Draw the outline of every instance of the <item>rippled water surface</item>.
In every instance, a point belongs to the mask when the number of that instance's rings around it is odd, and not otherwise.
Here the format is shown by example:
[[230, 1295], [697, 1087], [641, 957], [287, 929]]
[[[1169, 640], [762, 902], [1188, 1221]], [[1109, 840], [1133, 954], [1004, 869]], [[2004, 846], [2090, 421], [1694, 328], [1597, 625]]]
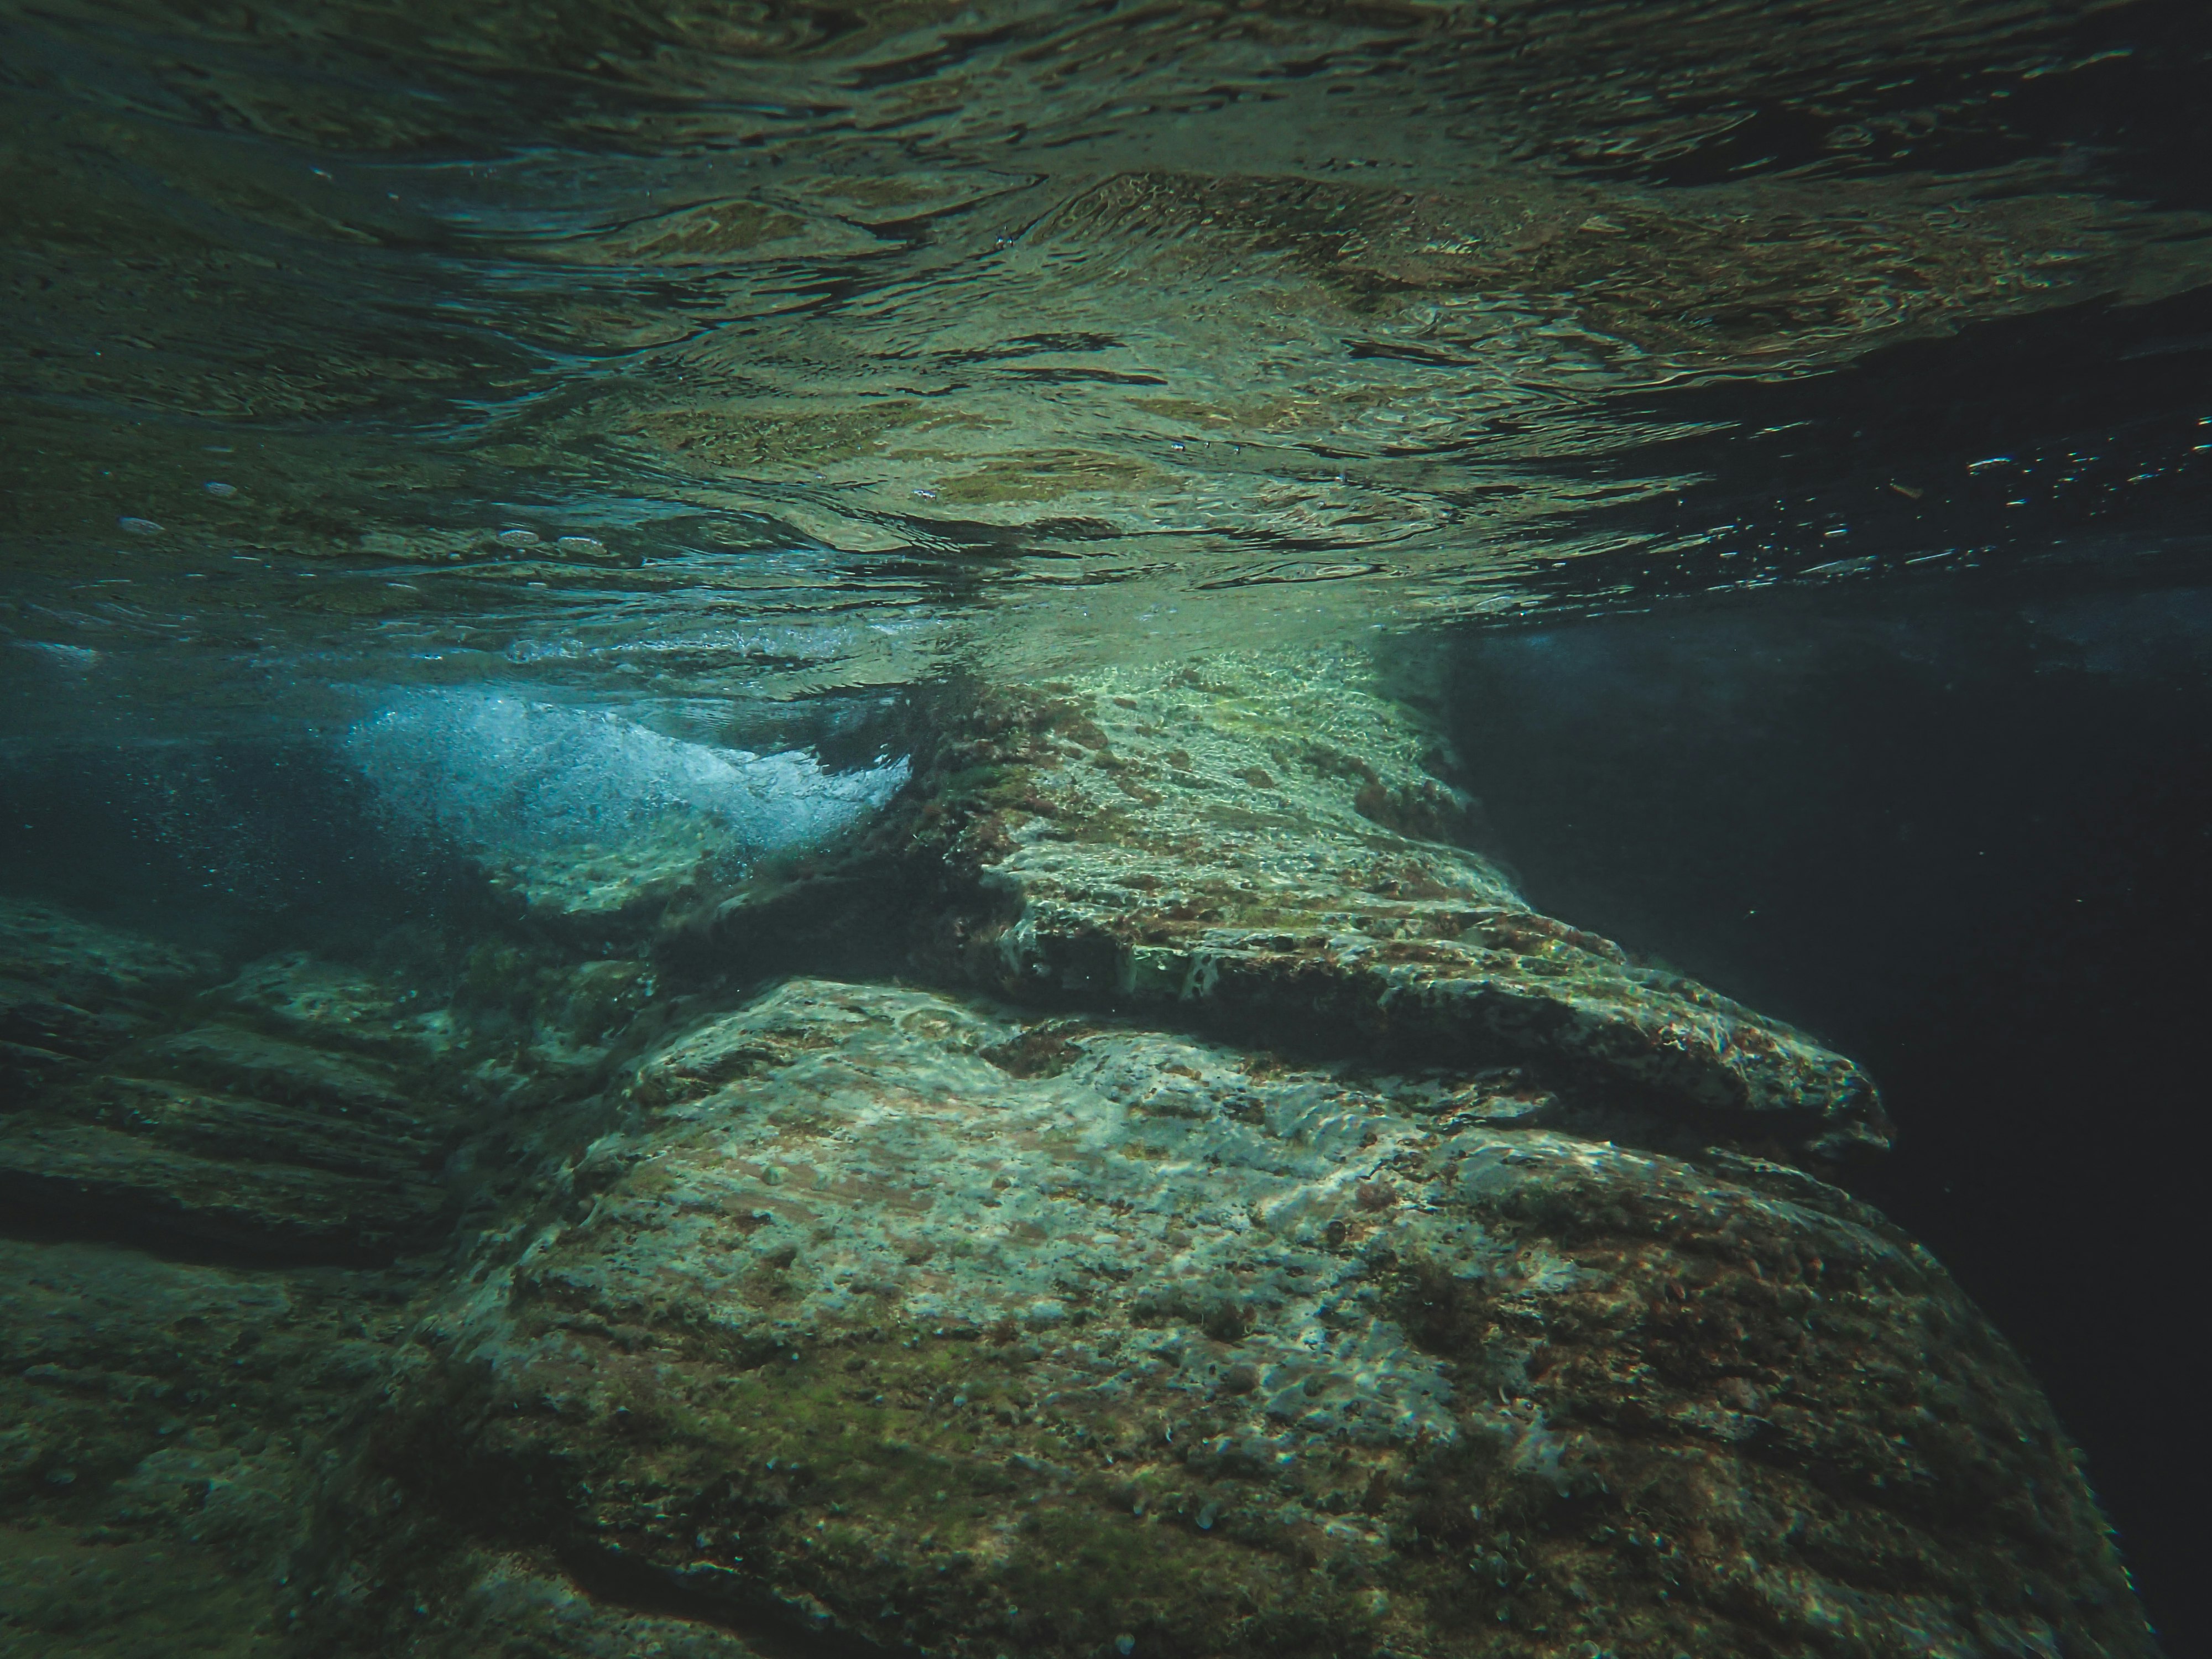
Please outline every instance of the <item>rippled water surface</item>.
[[[1364, 5], [10, 7], [6, 21], [9, 560], [18, 638], [258, 701], [275, 678], [626, 675], [638, 694], [674, 698], [738, 674], [775, 696], [902, 682], [978, 628], [1048, 655], [1104, 638], [1432, 620], [2024, 546], [2057, 495], [2092, 522], [2201, 484], [2202, 453], [2170, 387], [2088, 435], [2060, 408], [2081, 330], [2112, 331], [2145, 374], [2199, 352], [2206, 193], [2185, 141], [2201, 133], [2202, 26], [2184, 5], [1889, 4]], [[2040, 409], [1993, 408], [1983, 356], [2014, 337], [2047, 368]], [[1879, 397], [1796, 390], [1869, 356], [1907, 366]]]
[[[1880, 590], [1906, 607], [2058, 605], [2201, 588], [2212, 520], [2212, 24], [2186, 0], [1273, 0], [990, 3], [0, 3], [1, 757], [13, 770], [17, 868], [75, 897], [164, 883], [265, 908], [399, 878], [340, 846], [349, 823], [476, 842], [526, 825], [617, 842], [644, 803], [709, 812], [762, 852], [834, 830], [901, 787], [908, 689], [958, 672], [1007, 681], [1184, 651], [1522, 630], [1458, 714], [1538, 793], [1572, 742], [1615, 764], [1725, 768], [1729, 745], [1574, 709], [1601, 676], [1552, 669], [1534, 627], [1722, 603], [1711, 657], [1787, 654], [1829, 597]], [[1579, 820], [1492, 804], [1553, 848], [1593, 833]], [[1898, 660], [1947, 661], [1929, 631], [1899, 624]], [[1527, 862], [1568, 894], [1602, 879], [1544, 855]], [[1562, 711], [1554, 725], [1483, 712], [1485, 696]], [[2096, 676], [2100, 645], [2065, 635], [2068, 672]]]

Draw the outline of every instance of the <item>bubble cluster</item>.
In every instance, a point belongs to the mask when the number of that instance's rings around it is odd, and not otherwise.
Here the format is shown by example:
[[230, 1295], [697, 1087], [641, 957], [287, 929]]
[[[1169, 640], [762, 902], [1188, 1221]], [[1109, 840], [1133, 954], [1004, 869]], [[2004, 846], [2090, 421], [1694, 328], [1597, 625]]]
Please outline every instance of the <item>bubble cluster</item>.
[[852, 772], [830, 773], [803, 750], [763, 754], [671, 738], [615, 712], [545, 702], [499, 689], [407, 692], [353, 726], [343, 742], [347, 752], [397, 819], [412, 828], [454, 836], [480, 845], [538, 848], [611, 839], [672, 815], [709, 820], [726, 834], [732, 850], [748, 858], [824, 840], [884, 805], [908, 779], [905, 759]]

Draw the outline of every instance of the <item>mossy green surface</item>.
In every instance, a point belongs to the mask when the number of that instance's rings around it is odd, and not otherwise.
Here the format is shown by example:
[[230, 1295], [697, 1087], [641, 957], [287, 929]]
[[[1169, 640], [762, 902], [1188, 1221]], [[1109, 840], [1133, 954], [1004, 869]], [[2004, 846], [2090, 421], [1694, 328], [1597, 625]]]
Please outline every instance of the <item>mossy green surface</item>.
[[1766, 1151], [1850, 1157], [1885, 1146], [1887, 1127], [1872, 1083], [1856, 1066], [1805, 1036], [1673, 975], [1638, 966], [1614, 945], [1530, 910], [1498, 868], [1468, 846], [1474, 806], [1449, 785], [1450, 755], [1375, 666], [1352, 653], [1214, 653], [1200, 665], [1170, 662], [1077, 672], [1025, 693], [994, 690], [957, 713], [917, 787], [925, 804], [919, 835], [970, 888], [967, 915], [925, 949], [931, 969], [1017, 999], [1117, 1009], [1252, 1038], [1468, 1067], [1538, 1061], [1675, 1121], [1685, 1133]]
[[665, 1045], [640, 1068], [630, 1127], [599, 1148], [591, 1198], [434, 1315], [380, 1440], [379, 1473], [465, 1534], [623, 1573], [741, 1632], [832, 1632], [939, 1653], [1083, 1657], [1124, 1638], [1157, 1654], [1577, 1656], [1599, 1648], [1735, 1656], [1887, 1655], [1903, 1640], [1960, 1653], [2002, 1632], [2116, 1655], [2148, 1651], [2073, 1454], [2019, 1364], [1932, 1261], [1863, 1206], [1787, 1167], [1717, 1152], [1700, 1164], [1586, 1140], [1464, 1107], [1450, 1079], [1288, 1064], [1109, 1021], [1052, 1026], [1036, 1066], [1011, 1010], [910, 990], [799, 980]]
[[87, 1542], [67, 1529], [0, 1527], [0, 1648], [42, 1659], [142, 1659], [155, 1654], [181, 1659], [273, 1659], [286, 1650], [273, 1587], [228, 1571], [220, 1555], [171, 1541]]

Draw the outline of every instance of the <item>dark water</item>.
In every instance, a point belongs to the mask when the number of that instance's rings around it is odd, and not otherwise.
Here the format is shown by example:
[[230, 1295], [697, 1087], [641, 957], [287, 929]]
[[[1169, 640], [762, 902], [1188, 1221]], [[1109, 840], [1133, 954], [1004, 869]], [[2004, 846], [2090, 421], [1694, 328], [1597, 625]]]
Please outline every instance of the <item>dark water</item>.
[[2189, 1334], [2172, 1320], [2179, 1265], [2197, 1249], [2190, 1163], [2150, 1153], [2143, 1136], [2182, 1145], [2200, 1085], [2201, 940], [2212, 915], [2212, 594], [2201, 587], [2089, 594], [1995, 588], [1788, 598], [1580, 623], [1471, 641], [1463, 662], [1459, 726], [1503, 852], [1537, 902], [1805, 1023], [1874, 1067], [1904, 1128], [1895, 1153], [1862, 1187], [1938, 1250], [2025, 1351], [2078, 1436], [2173, 1652], [2191, 1651], [2203, 1627], [2194, 1584], [2191, 1501], [2173, 1471], [2206, 1455], [2189, 1384]]
[[356, 954], [469, 995], [471, 931], [502, 913], [477, 855], [504, 836], [619, 842], [639, 802], [720, 815], [752, 854], [805, 845], [892, 797], [934, 687], [1190, 653], [1405, 639], [1443, 666], [1419, 689], [1487, 813], [1480, 837], [1535, 903], [1803, 1026], [1871, 1066], [1902, 1128], [1897, 1153], [1859, 1185], [1937, 1252], [2027, 1357], [2076, 1440], [2172, 1653], [2207, 1640], [2190, 1541], [2205, 1456], [2185, 1357], [2202, 1253], [2191, 1194], [2212, 812], [2212, 21], [2179, 0], [1438, 5], [182, 5], [0, 7], [1, 340], [0, 887], [241, 963], [286, 949]]

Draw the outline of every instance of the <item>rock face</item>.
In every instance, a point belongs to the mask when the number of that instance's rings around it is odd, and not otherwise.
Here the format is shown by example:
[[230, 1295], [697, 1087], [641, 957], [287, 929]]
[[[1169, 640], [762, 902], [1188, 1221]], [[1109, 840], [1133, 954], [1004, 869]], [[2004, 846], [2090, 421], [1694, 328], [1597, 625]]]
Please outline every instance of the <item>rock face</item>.
[[1862, 1205], [1793, 1170], [1738, 1157], [1694, 1164], [1502, 1123], [1449, 1080], [1300, 1067], [1129, 1025], [1022, 1021], [1004, 1007], [911, 990], [799, 981], [658, 1052], [641, 1069], [631, 1123], [584, 1161], [589, 1208], [433, 1317], [383, 1455], [441, 1512], [668, 1593], [709, 1620], [952, 1654], [1694, 1653], [2139, 1651], [2140, 1627], [2059, 1430], [2016, 1361], [1934, 1262]]
[[1004, 995], [1146, 1011], [1267, 1041], [1466, 1067], [1525, 1063], [1576, 1087], [1586, 1102], [1729, 1139], [1802, 1147], [1822, 1157], [1886, 1146], [1887, 1128], [1871, 1084], [1850, 1061], [1681, 976], [1632, 964], [1616, 945], [1529, 909], [1492, 866], [1450, 839], [1468, 827], [1468, 805], [1425, 765], [1435, 745], [1358, 659], [1318, 655], [1293, 660], [1214, 657], [1201, 668], [1108, 671], [1027, 703], [988, 702], [952, 728], [931, 779], [948, 859], [974, 895], [933, 944], [947, 969]]
[[287, 1582], [310, 1547], [319, 1493], [405, 1323], [406, 1283], [332, 1269], [245, 1268], [165, 1260], [108, 1244], [0, 1238], [0, 1647], [11, 1654], [133, 1659], [147, 1654], [274, 1656], [284, 1652], [285, 1612], [307, 1585]]
[[[437, 1235], [448, 1207], [435, 1168], [456, 1138], [450, 1094], [441, 1103], [422, 1090], [445, 1022], [403, 986], [291, 957], [258, 964], [229, 983], [209, 988], [213, 963], [198, 964], [198, 987], [183, 952], [153, 958], [174, 995], [159, 1025], [121, 969], [67, 988], [76, 1030], [109, 1034], [72, 1056], [93, 1066], [44, 1065], [0, 1114], [0, 1199], [78, 1226], [97, 1215], [109, 1236], [161, 1236], [196, 1246], [301, 1260], [383, 1261]], [[16, 912], [14, 939], [54, 935], [63, 924], [27, 908]]]
[[[2148, 1656], [2155, 1650], [2071, 1449], [2030, 1377], [1934, 1260], [1830, 1180], [1887, 1133], [1869, 1080], [1814, 1040], [1528, 908], [1469, 842], [1480, 821], [1410, 708], [1354, 660], [1221, 659], [1197, 669], [1106, 670], [1018, 695], [948, 691], [915, 757], [914, 787], [869, 832], [724, 884], [702, 864], [660, 902], [548, 879], [522, 909], [492, 897], [431, 975], [295, 955], [220, 969], [103, 935], [100, 960], [149, 965], [69, 982], [27, 946], [15, 1006], [78, 1010], [0, 1115], [0, 1181], [67, 1242], [18, 1241], [37, 1298], [8, 1307], [20, 1385], [0, 1547], [72, 1583], [109, 1583], [157, 1547], [170, 1571], [224, 1574], [198, 1651], [346, 1654], [1158, 1656]], [[0, 1628], [60, 1654], [128, 1651], [142, 1629], [86, 1593], [58, 1608], [0, 1601]], [[168, 1399], [209, 1401], [179, 1468]], [[182, 1480], [199, 1504], [141, 1501]]]
[[114, 1049], [157, 1018], [161, 999], [211, 971], [212, 964], [192, 953], [73, 918], [37, 903], [0, 899], [0, 1090], [21, 1098], [53, 1072]]

